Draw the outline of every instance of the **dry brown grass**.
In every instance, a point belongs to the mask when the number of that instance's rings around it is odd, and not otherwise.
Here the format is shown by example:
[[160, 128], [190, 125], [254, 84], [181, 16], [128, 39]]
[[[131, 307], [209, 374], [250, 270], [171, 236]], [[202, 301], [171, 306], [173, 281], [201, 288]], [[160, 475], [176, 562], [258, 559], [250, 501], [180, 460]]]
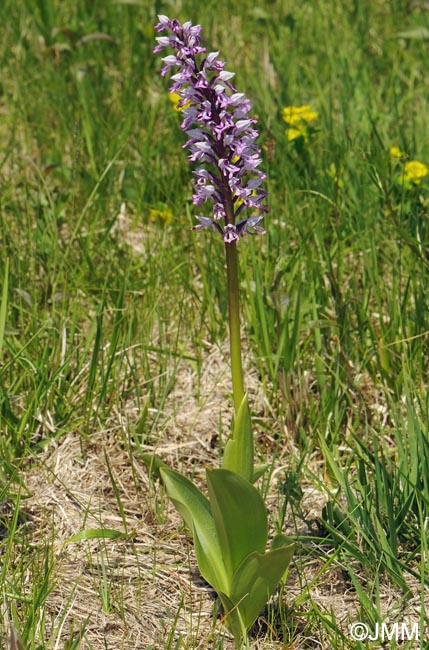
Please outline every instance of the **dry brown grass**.
[[[50, 580], [53, 587], [46, 604], [46, 618], [51, 621], [55, 648], [61, 648], [72, 633], [86, 623], [85, 632], [80, 648], [99, 650], [110, 648], [120, 649], [167, 648], [171, 639], [183, 638], [182, 648], [214, 648], [224, 633], [220, 624], [213, 619], [215, 595], [199, 575], [192, 549], [192, 543], [183, 530], [179, 516], [150, 480], [138, 452], [130, 441], [130, 428], [139, 415], [131, 403], [127, 413], [117, 414], [110, 428], [94, 432], [89, 439], [83, 439], [78, 430], [51, 444], [36, 459], [24, 479], [30, 495], [25, 502], [35, 552], [50, 546], [53, 567]], [[231, 415], [228, 396], [228, 367], [222, 349], [212, 348], [208, 351], [200, 383], [191, 365], [183, 363], [160, 419], [160, 437], [158, 443], [150, 447], [174, 466], [200, 481], [204, 465], [217, 465], [217, 452], [213, 436], [218, 430], [220, 413], [224, 432], [228, 428]], [[323, 632], [310, 631], [305, 619], [309, 600], [346, 631], [350, 621], [357, 618], [357, 597], [338, 564], [327, 562], [329, 555], [314, 554], [300, 559], [292, 568], [284, 598], [292, 608], [291, 622], [296, 628], [293, 642], [267, 642], [263, 627], [253, 640], [254, 648], [326, 648]], [[67, 544], [67, 540], [82, 529], [106, 528], [128, 533], [127, 539], [85, 541]], [[303, 507], [310, 519], [319, 516], [325, 498], [318, 488], [309, 484], [304, 490]], [[255, 409], [262, 413], [267, 412], [257, 378], [249, 373], [249, 389]], [[286, 467], [294, 444], [288, 441], [274, 470], [274, 477]], [[385, 592], [386, 612], [400, 597], [386, 583]], [[272, 480], [268, 503], [270, 511], [276, 509], [275, 480]], [[307, 602], [294, 607], [304, 588], [309, 592]], [[226, 631], [223, 649], [232, 650], [233, 644]], [[102, 587], [108, 595], [108, 605], [103, 608]], [[313, 470], [322, 473], [315, 463]]]

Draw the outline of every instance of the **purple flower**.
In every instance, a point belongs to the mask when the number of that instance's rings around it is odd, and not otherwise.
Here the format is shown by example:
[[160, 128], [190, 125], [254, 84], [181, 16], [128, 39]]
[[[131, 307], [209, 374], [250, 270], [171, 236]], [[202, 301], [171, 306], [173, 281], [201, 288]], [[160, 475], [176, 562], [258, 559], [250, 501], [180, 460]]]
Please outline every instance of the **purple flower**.
[[[158, 32], [167, 31], [170, 35], [158, 37], [154, 54], [169, 46], [175, 53], [164, 57], [161, 75], [166, 75], [174, 66], [179, 70], [171, 76], [172, 84], [170, 90], [180, 96], [179, 107], [187, 106], [183, 111], [182, 128], [189, 138], [184, 146], [190, 150], [189, 162], [196, 162], [200, 165], [195, 171], [193, 203], [200, 206], [211, 200], [213, 204], [212, 218], [199, 215], [195, 229], [208, 227], [221, 233], [226, 244], [237, 241], [246, 234], [266, 233], [259, 224], [268, 208], [265, 202], [267, 194], [260, 186], [266, 177], [258, 168], [261, 162], [259, 147], [255, 143], [258, 134], [254, 127], [256, 120], [247, 116], [252, 107], [243, 93], [238, 93], [230, 82], [234, 74], [224, 69], [226, 63], [218, 59], [219, 52], [208, 52], [201, 44], [201, 26], [187, 22], [183, 24], [160, 14], [158, 23], [155, 28]], [[246, 209], [252, 209], [252, 215], [237, 222], [237, 217]], [[218, 223], [223, 220], [223, 227]]]

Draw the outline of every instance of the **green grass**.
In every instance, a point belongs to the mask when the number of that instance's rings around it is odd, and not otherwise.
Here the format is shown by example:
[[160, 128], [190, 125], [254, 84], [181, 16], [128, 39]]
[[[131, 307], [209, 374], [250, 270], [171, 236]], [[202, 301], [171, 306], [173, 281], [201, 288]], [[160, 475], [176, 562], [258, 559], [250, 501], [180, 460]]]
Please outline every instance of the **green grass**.
[[[350, 639], [347, 626], [353, 621], [399, 620], [411, 601], [421, 628], [420, 648], [427, 643], [429, 480], [429, 407], [427, 393], [429, 313], [429, 177], [408, 190], [396, 182], [404, 163], [392, 160], [388, 147], [396, 144], [411, 159], [429, 164], [427, 64], [429, 15], [424, 3], [381, 0], [237, 2], [222, 0], [199, 3], [183, 0], [177, 18], [202, 23], [209, 49], [218, 49], [236, 75], [236, 86], [250, 97], [259, 122], [271, 211], [266, 219], [267, 237], [240, 242], [243, 331], [248, 366], [255, 368], [265, 397], [255, 416], [259, 459], [272, 464], [272, 481], [262, 486], [269, 497], [273, 527], [294, 529], [301, 542], [289, 581], [253, 636], [254, 647], [272, 647], [277, 637], [285, 647], [308, 648], [313, 642], [331, 648], [371, 647]], [[167, 98], [167, 83], [159, 77], [160, 59], [152, 55], [156, 13], [176, 14], [174, 2], [5, 0], [0, 5], [0, 284], [0, 607], [0, 645], [13, 627], [26, 649], [97, 647], [90, 632], [98, 623], [77, 613], [71, 593], [56, 612], [51, 598], [61, 586], [55, 521], [46, 537], [36, 533], [27, 478], [70, 435], [79, 440], [82, 464], [96, 445], [117, 519], [86, 522], [86, 528], [116, 528], [128, 535], [139, 573], [130, 582], [143, 618], [146, 605], [143, 585], [165, 580], [179, 589], [178, 606], [163, 618], [164, 637], [145, 641], [167, 648], [230, 647], [219, 626], [206, 620], [199, 591], [179, 561], [148, 564], [141, 559], [127, 486], [115, 466], [122, 453], [141, 519], [153, 528], [152, 544], [167, 554], [182, 547], [184, 538], [163, 530], [172, 514], [157, 483], [142, 484], [138, 458], [142, 450], [160, 448], [188, 473], [199, 475], [202, 463], [216, 461], [216, 440], [226, 436], [228, 411], [213, 414], [217, 426], [171, 434], [176, 419], [187, 406], [187, 394], [176, 396], [185, 372], [193, 373], [192, 399], [207, 400], [204, 376], [210, 346], [223, 346], [227, 338], [227, 293], [222, 244], [209, 233], [192, 233], [191, 173], [182, 146], [180, 119]], [[123, 624], [122, 648], [143, 647], [129, 632], [126, 579], [111, 561], [113, 541], [105, 538], [97, 548], [87, 547], [87, 564], [101, 612]], [[319, 112], [316, 131], [307, 144], [288, 142], [280, 112], [284, 106], [309, 104]], [[316, 597], [341, 574], [343, 591], [354, 596], [339, 610]], [[304, 496], [309, 486], [323, 497], [316, 513], [309, 515]], [[150, 210], [169, 211], [174, 219], [151, 221]], [[215, 447], [185, 446], [198, 438]], [[109, 644], [107, 628], [99, 634]]]

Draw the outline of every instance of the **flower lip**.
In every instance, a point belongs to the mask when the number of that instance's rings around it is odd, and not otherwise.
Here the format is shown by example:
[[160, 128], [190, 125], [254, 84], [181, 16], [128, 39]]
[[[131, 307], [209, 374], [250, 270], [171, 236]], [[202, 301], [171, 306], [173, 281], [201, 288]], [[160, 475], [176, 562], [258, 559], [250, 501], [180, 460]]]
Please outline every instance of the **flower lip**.
[[239, 236], [238, 231], [236, 226], [232, 224], [228, 224], [225, 226], [224, 237], [224, 241], [229, 244], [235, 242], [239, 240]]

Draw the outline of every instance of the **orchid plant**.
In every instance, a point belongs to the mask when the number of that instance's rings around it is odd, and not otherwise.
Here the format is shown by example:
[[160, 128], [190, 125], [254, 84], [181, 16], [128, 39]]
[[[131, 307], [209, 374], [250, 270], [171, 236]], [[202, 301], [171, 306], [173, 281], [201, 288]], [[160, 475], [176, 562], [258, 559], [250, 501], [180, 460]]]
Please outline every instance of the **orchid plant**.
[[195, 205], [212, 204], [211, 215], [199, 215], [194, 230], [210, 229], [223, 238], [226, 256], [230, 345], [234, 415], [231, 434], [225, 446], [221, 469], [206, 469], [207, 496], [183, 475], [171, 469], [159, 458], [145, 454], [144, 459], [149, 468], [161, 479], [167, 494], [192, 532], [197, 560], [202, 575], [218, 593], [224, 610], [224, 621], [234, 637], [237, 648], [248, 645], [248, 632], [284, 575], [292, 556], [293, 546], [285, 536], [277, 534], [267, 552], [268, 531], [267, 512], [263, 499], [254, 484], [266, 466], [254, 466], [254, 445], [250, 412], [244, 385], [241, 348], [237, 243], [248, 234], [265, 233], [261, 223], [267, 208], [265, 201], [267, 194], [261, 187], [265, 175], [258, 169], [261, 162], [260, 150], [255, 142], [258, 134], [254, 127], [256, 120], [248, 116], [251, 109], [250, 101], [231, 84], [234, 73], [225, 70], [225, 63], [218, 58], [219, 52], [208, 52], [201, 44], [201, 26], [160, 16], [156, 31], [168, 33], [157, 38], [156, 54], [169, 47], [174, 53], [163, 57], [162, 77], [175, 67], [170, 93], [179, 97], [177, 106], [183, 116], [181, 127], [188, 137], [185, 147], [190, 150], [189, 161], [197, 164], [193, 201]]

